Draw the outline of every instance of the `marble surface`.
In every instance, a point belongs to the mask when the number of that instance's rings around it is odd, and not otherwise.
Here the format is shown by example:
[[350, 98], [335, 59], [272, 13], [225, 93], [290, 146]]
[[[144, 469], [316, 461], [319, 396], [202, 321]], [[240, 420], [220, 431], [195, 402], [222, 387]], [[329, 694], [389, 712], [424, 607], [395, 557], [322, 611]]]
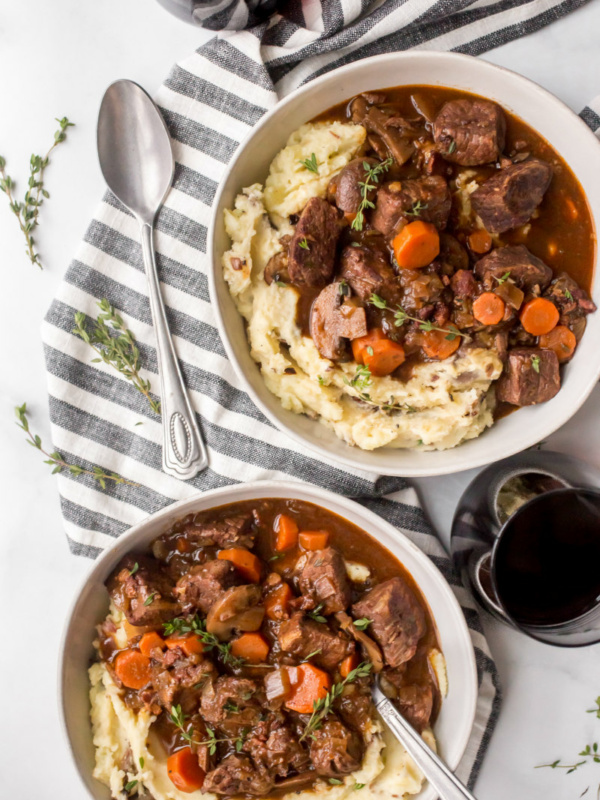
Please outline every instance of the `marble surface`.
[[[14, 3], [0, 2], [0, 150], [15, 177], [23, 179], [31, 152], [45, 148], [55, 129], [54, 117], [67, 115], [78, 124], [46, 173], [52, 198], [44, 209], [38, 240], [46, 268], [42, 274], [27, 262], [15, 221], [0, 196], [0, 234], [4, 288], [1, 324], [0, 435], [3, 446], [0, 473], [3, 519], [0, 534], [0, 605], [3, 621], [0, 669], [2, 692], [2, 724], [0, 728], [0, 796], [17, 800], [60, 796], [61, 800], [82, 800], [85, 795], [69, 759], [59, 724], [56, 699], [56, 668], [62, 623], [75, 592], [90, 563], [70, 556], [63, 531], [56, 485], [38, 455], [24, 443], [22, 433], [13, 425], [12, 408], [27, 399], [34, 427], [48, 441], [45, 374], [39, 328], [46, 308], [104, 189], [95, 154], [95, 122], [101, 95], [110, 81], [127, 76], [153, 91], [174, 62], [204, 41], [207, 35], [170, 17], [153, 0], [105, 0], [93, 3], [76, 0], [31, 0]], [[600, 692], [598, 672], [599, 647], [571, 651], [549, 648], [493, 623], [487, 629], [505, 693], [502, 713], [476, 788], [478, 800], [504, 800], [508, 797], [527, 797], [531, 800], [574, 800], [590, 785], [588, 796], [595, 798], [600, 778], [600, 765], [585, 766], [572, 775], [533, 767], [557, 758], [572, 759], [582, 747], [600, 736], [600, 721], [584, 712]], [[518, 71], [544, 85], [577, 110], [600, 91], [600, 0], [594, 0], [567, 18], [538, 33], [485, 54], [486, 59]], [[600, 387], [571, 421], [545, 445], [585, 458], [600, 468]], [[441, 534], [447, 540], [453, 509], [472, 472], [419, 481], [419, 491]]]

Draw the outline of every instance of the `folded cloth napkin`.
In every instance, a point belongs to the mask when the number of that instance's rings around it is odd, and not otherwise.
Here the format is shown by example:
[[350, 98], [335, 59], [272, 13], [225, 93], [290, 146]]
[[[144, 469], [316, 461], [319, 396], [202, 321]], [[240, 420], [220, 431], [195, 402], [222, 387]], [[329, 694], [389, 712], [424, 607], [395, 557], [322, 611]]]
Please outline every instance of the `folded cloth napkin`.
[[[89, 470], [96, 464], [140, 485], [107, 485], [105, 490], [86, 476], [60, 475], [58, 479], [65, 525], [73, 553], [93, 557], [133, 524], [166, 505], [200, 490], [260, 479], [293, 479], [307, 481], [355, 498], [391, 522], [426, 552], [450, 581], [463, 607], [476, 653], [480, 687], [475, 727], [458, 775], [473, 785], [498, 715], [499, 695], [497, 676], [475, 607], [451, 570], [450, 561], [425, 518], [413, 489], [401, 478], [378, 477], [323, 462], [273, 427], [244, 393], [219, 340], [207, 287], [206, 241], [211, 205], [221, 176], [240, 141], [281, 96], [314, 77], [341, 64], [373, 54], [416, 47], [478, 53], [543, 26], [582, 4], [577, 0], [502, 0], [493, 4], [486, 0], [373, 0], [289, 0], [271, 17], [274, 3], [228, 0], [204, 6], [204, 25], [223, 32], [173, 68], [156, 97], [171, 132], [176, 160], [175, 184], [157, 221], [157, 258], [167, 312], [184, 375], [209, 452], [210, 468], [189, 483], [180, 482], [161, 472], [161, 422], [142, 395], [118, 373], [103, 363], [91, 363], [91, 348], [72, 333], [76, 310], [96, 318], [98, 300], [105, 297], [117, 308], [137, 338], [145, 373], [158, 388], [156, 356], [137, 222], [110, 193], [105, 196], [45, 320], [43, 335], [48, 375], [53, 444], [70, 462]], [[599, 106], [587, 108], [585, 120], [600, 128]]]

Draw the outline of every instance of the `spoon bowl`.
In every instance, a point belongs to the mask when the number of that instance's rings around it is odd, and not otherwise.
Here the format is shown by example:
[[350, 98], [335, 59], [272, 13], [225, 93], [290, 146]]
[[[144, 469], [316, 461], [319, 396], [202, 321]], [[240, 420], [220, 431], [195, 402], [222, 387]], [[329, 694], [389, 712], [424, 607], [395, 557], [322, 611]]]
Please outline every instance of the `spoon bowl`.
[[174, 161], [169, 134], [161, 114], [157, 114], [156, 106], [146, 92], [136, 83], [126, 80], [118, 80], [107, 89], [102, 102], [99, 117], [97, 135], [98, 151], [102, 173], [108, 186], [115, 196], [139, 218], [145, 222], [151, 223], [164, 201], [172, 183], [174, 172]]

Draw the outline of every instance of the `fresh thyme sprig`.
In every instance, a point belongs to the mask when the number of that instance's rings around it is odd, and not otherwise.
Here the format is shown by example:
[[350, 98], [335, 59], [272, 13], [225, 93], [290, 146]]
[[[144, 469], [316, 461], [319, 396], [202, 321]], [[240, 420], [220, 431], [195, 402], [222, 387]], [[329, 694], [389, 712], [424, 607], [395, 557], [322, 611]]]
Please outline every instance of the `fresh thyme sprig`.
[[566, 774], [570, 774], [582, 766], [588, 763], [600, 763], [600, 755], [598, 751], [598, 743], [594, 743], [591, 745], [589, 744], [581, 751], [577, 754], [584, 759], [572, 764], [563, 764], [560, 758], [549, 764], [536, 765], [536, 769], [542, 768], [561, 769], [567, 770]]
[[363, 618], [357, 619], [353, 621], [353, 624], [356, 629], [360, 631], [363, 631], [374, 621], [370, 619], [365, 617]]
[[[573, 763], [563, 763], [562, 759], [557, 759], [550, 763], [537, 765], [535, 769], [549, 768], [555, 770], [565, 770], [567, 775], [572, 773], [587, 764], [600, 764], [600, 751], [598, 743], [594, 742], [585, 746], [578, 754], [580, 760], [573, 759]], [[595, 714], [600, 720], [600, 696], [595, 701], [597, 707], [587, 710], [587, 713]], [[580, 797], [586, 795], [589, 790], [590, 785], [581, 793]], [[600, 798], [600, 783], [597, 790], [597, 797]]]
[[407, 216], [412, 216], [416, 218], [421, 216], [421, 212], [428, 209], [428, 203], [423, 203], [419, 200], [414, 203], [409, 211], [405, 212]]
[[351, 224], [351, 228], [357, 231], [361, 231], [364, 226], [364, 213], [366, 209], [371, 209], [375, 207], [373, 202], [369, 198], [369, 192], [375, 188], [379, 181], [379, 176], [388, 170], [393, 162], [393, 158], [389, 158], [384, 161], [372, 166], [366, 161], [363, 162], [363, 167], [366, 173], [364, 182], [359, 182], [359, 186], [361, 190], [361, 199], [358, 210], [354, 219]]
[[199, 747], [202, 746], [207, 746], [211, 756], [215, 755], [217, 748], [217, 744], [227, 742], [235, 742], [235, 748], [237, 752], [240, 752], [243, 746], [244, 740], [247, 734], [247, 730], [243, 729], [239, 737], [235, 738], [217, 738], [214, 730], [208, 727], [206, 729], [208, 739], [199, 741], [194, 739], [193, 734], [194, 729], [191, 723], [186, 727], [185, 720], [188, 718], [182, 710], [181, 705], [173, 705], [171, 711], [168, 715], [169, 720], [178, 728], [182, 737], [189, 746], [195, 745]]
[[312, 610], [307, 612], [307, 615], [315, 621], [321, 623], [327, 623], [327, 618], [320, 613], [324, 607], [322, 603], [318, 605]]
[[234, 666], [241, 666], [246, 663], [245, 659], [232, 655], [231, 650], [231, 644], [220, 642], [215, 635], [206, 631], [206, 622], [196, 615], [192, 619], [188, 620], [181, 618], [176, 618], [168, 622], [163, 624], [164, 631], [165, 635], [169, 636], [175, 633], [193, 633], [199, 637], [206, 651], [216, 650], [222, 658], [224, 663]]
[[450, 325], [446, 328], [435, 325], [427, 320], [424, 321], [410, 315], [400, 306], [397, 306], [395, 310], [390, 308], [385, 300], [376, 294], [372, 294], [369, 299], [368, 302], [378, 308], [384, 310], [390, 310], [394, 311], [394, 324], [398, 327], [402, 326], [408, 321], [413, 321], [417, 323], [420, 330], [425, 332], [434, 331], [438, 331], [446, 334], [445, 339], [449, 341], [453, 341], [459, 336], [463, 337], [467, 342], [471, 340], [470, 336], [462, 332], [454, 325]]
[[312, 153], [309, 159], [300, 160], [300, 162], [307, 170], [316, 174], [319, 174], [319, 170], [315, 153]]
[[112, 481], [117, 484], [124, 484], [137, 487], [139, 484], [126, 480], [115, 473], [108, 473], [96, 466], [91, 470], [84, 469], [80, 466], [68, 463], [58, 451], [48, 452], [43, 448], [40, 436], [31, 432], [28, 420], [26, 402], [22, 406], [14, 407], [18, 421], [17, 425], [27, 434], [27, 442], [47, 457], [44, 463], [53, 466], [52, 474], [66, 470], [75, 476], [85, 474], [91, 476], [102, 488], [106, 490], [106, 481]]
[[54, 142], [44, 157], [33, 154], [30, 159], [30, 175], [28, 181], [28, 188], [22, 201], [17, 201], [14, 196], [15, 182], [6, 172], [6, 159], [0, 155], [0, 188], [7, 196], [10, 208], [17, 218], [20, 228], [26, 239], [26, 253], [33, 265], [43, 268], [39, 254], [35, 248], [35, 241], [33, 237], [33, 231], [39, 224], [39, 213], [44, 200], [50, 197], [49, 193], [44, 187], [44, 172], [49, 163], [50, 156], [53, 150], [66, 139], [67, 128], [75, 125], [65, 118], [55, 120], [59, 123], [59, 128], [54, 135]]
[[513, 282], [510, 278], [511, 272], [512, 271], [508, 270], [500, 277], [495, 276], [491, 276], [497, 281], [498, 285], [501, 285], [508, 281]]
[[76, 312], [73, 333], [83, 339], [98, 354], [98, 358], [92, 359], [92, 363], [97, 363], [101, 361], [111, 366], [131, 381], [135, 388], [145, 396], [149, 403], [152, 410], [157, 414], [161, 413], [160, 402], [151, 396], [151, 383], [140, 376], [140, 355], [133, 333], [126, 327], [123, 320], [106, 298], [97, 303], [101, 312], [90, 331], [87, 326], [86, 315], [82, 312]]
[[367, 390], [372, 386], [372, 379], [370, 370], [367, 365], [359, 365], [356, 370], [355, 375], [350, 379], [343, 377], [344, 383], [355, 391], [358, 398], [363, 402], [385, 411], [402, 410], [412, 414], [416, 409], [411, 406], [404, 404], [397, 404], [392, 397], [388, 403], [382, 404], [378, 403], [372, 399], [370, 394]]
[[591, 709], [589, 709], [585, 712], [588, 713], [595, 714], [598, 719], [600, 719], [600, 696], [598, 697], [597, 697], [595, 701], [596, 707]]
[[531, 361], [532, 367], [535, 372], [539, 374], [540, 372], [540, 357], [536, 355], [532, 355], [534, 356], [531, 356]]
[[307, 738], [314, 738], [314, 731], [319, 729], [325, 719], [333, 709], [333, 705], [335, 701], [343, 692], [346, 685], [355, 681], [363, 677], [368, 677], [373, 665], [369, 662], [363, 662], [351, 671], [343, 681], [334, 684], [324, 697], [314, 702], [311, 716], [300, 738], [301, 741]]

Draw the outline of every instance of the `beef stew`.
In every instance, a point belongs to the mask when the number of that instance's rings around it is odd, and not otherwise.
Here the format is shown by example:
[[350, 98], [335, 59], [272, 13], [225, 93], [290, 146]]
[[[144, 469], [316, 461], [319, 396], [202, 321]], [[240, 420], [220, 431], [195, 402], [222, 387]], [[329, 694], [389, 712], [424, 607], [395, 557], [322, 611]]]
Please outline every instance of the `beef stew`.
[[569, 167], [537, 132], [494, 102], [458, 90], [428, 86], [409, 86], [363, 94], [318, 116], [313, 122], [350, 121], [363, 126], [368, 134], [364, 154], [347, 164], [330, 182], [326, 199], [312, 198], [301, 213], [287, 251], [275, 255], [265, 271], [265, 279], [291, 285], [301, 294], [297, 309], [299, 328], [312, 338], [320, 354], [334, 362], [356, 361], [359, 378], [388, 375], [401, 382], [409, 379], [416, 364], [447, 359], [477, 346], [496, 350], [505, 366], [498, 388], [498, 416], [513, 407], [539, 403], [551, 399], [560, 389], [560, 366], [571, 359], [584, 330], [586, 315], [596, 310], [589, 296], [594, 269], [595, 233], [584, 193]]
[[440, 689], [430, 656], [439, 649], [435, 625], [427, 605], [409, 573], [388, 550], [350, 522], [309, 502], [266, 499], [233, 504], [183, 518], [152, 543], [151, 552], [126, 555], [107, 581], [108, 593], [126, 621], [128, 646], [118, 646], [112, 616], [99, 626], [99, 653], [129, 709], [156, 715], [150, 734], [167, 759], [170, 780], [183, 791], [213, 792], [222, 796], [271, 797], [310, 787], [318, 780], [336, 782], [360, 768], [374, 714], [370, 690], [373, 671], [381, 672], [382, 687], [420, 732], [434, 723], [441, 702]]

